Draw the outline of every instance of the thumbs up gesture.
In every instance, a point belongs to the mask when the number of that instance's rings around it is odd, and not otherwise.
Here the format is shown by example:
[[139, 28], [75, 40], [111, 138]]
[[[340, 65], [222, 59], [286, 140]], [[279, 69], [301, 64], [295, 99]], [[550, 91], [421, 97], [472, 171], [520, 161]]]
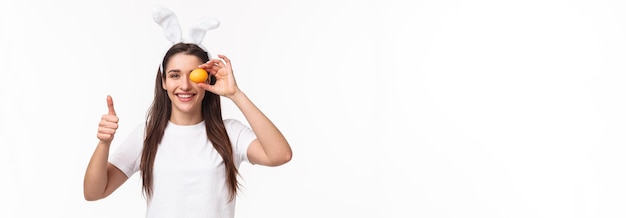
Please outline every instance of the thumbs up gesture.
[[117, 116], [114, 108], [113, 101], [111, 96], [107, 96], [108, 113], [103, 115], [99, 124], [97, 138], [103, 142], [110, 143], [113, 139], [116, 131], [118, 127], [118, 122], [119, 120]]

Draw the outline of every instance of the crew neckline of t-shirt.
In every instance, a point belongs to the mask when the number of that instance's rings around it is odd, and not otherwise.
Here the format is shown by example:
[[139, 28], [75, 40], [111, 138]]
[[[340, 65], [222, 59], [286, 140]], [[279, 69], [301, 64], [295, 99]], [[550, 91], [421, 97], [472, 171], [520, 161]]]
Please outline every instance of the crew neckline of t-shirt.
[[168, 121], [168, 125], [166, 128], [168, 132], [187, 132], [197, 130], [203, 130], [205, 125], [205, 124], [204, 120], [196, 124], [188, 125], [179, 125], [174, 123], [170, 121]]

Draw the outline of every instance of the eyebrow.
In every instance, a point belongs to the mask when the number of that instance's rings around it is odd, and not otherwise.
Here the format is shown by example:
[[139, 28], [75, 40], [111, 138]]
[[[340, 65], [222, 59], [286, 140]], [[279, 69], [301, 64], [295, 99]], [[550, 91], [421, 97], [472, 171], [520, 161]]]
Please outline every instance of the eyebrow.
[[182, 71], [178, 69], [171, 69], [173, 70], [169, 70], [167, 73], [167, 74], [174, 73], [179, 73]]

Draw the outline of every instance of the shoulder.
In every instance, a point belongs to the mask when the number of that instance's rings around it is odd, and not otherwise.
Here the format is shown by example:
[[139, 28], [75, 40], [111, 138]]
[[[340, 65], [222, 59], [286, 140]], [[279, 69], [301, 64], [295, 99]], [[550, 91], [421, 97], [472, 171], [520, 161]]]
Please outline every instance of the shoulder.
[[250, 133], [247, 135], [252, 135], [254, 134], [251, 128], [245, 123], [239, 120], [235, 119], [224, 119], [224, 125], [226, 130], [230, 137], [240, 137], [242, 133]]
[[135, 124], [133, 131], [133, 134], [138, 134], [142, 135], [145, 134], [146, 126], [146, 124], [142, 122], [142, 123]]
[[244, 123], [239, 120], [230, 118], [226, 119], [223, 120], [225, 128], [228, 129], [236, 129], [241, 128], [247, 126]]
[[145, 124], [146, 123], [141, 123], [134, 125], [127, 136], [127, 140], [143, 140], [146, 131]]

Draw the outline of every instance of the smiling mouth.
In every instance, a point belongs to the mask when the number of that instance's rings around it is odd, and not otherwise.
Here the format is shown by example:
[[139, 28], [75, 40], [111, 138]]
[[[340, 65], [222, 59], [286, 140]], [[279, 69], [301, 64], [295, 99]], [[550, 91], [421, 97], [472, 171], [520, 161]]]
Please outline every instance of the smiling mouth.
[[191, 98], [195, 96], [195, 94], [176, 94], [176, 96], [183, 99], [187, 99]]

